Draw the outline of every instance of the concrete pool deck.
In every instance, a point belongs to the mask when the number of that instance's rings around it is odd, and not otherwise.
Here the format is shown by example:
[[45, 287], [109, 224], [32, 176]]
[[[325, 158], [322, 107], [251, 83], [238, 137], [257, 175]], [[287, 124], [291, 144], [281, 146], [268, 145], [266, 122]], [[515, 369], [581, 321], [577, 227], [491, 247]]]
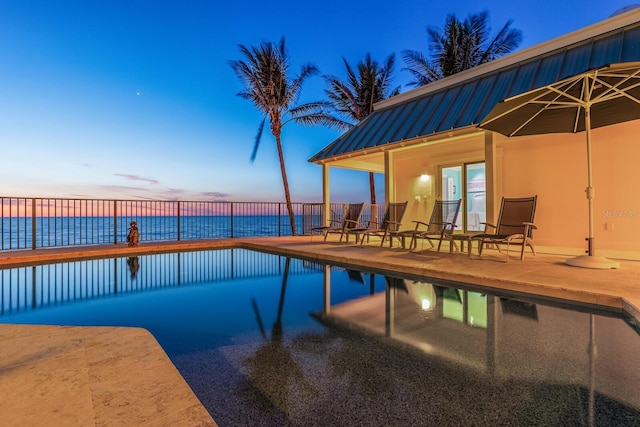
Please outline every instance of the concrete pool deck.
[[[3, 396], [0, 405], [4, 425], [140, 425], [203, 426], [216, 425], [154, 338], [147, 331], [136, 328], [72, 327], [17, 325], [0, 325], [0, 392]], [[230, 248], [253, 249], [382, 273], [398, 273], [472, 284], [489, 290], [524, 293], [624, 311], [640, 321], [640, 262], [621, 260], [621, 268], [614, 270], [593, 270], [567, 266], [564, 261], [567, 257], [547, 254], [527, 255], [524, 261], [513, 258], [507, 262], [495, 251], [489, 251], [482, 259], [470, 258], [463, 254], [431, 251], [415, 253], [397, 248], [325, 242], [319, 237], [296, 237], [145, 243], [136, 248], [119, 245], [43, 249], [0, 253], [0, 268], [108, 257], [133, 256], [166, 252]]]

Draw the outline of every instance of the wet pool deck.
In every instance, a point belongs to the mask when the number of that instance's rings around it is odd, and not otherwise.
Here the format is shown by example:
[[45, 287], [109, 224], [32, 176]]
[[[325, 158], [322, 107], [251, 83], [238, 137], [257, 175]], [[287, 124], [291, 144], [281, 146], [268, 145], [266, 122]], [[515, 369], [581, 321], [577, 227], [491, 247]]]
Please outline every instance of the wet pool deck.
[[[0, 325], [0, 408], [5, 425], [134, 425], [209, 426], [215, 423], [149, 332], [136, 328], [70, 327], [17, 325]], [[527, 253], [524, 261], [514, 258], [504, 263], [505, 256], [489, 250], [481, 259], [458, 253], [449, 254], [446, 248], [440, 253], [431, 251], [416, 253], [396, 248], [328, 242], [323, 242], [321, 237], [300, 237], [266, 238], [178, 242], [144, 243], [135, 248], [119, 245], [76, 248], [59, 248], [0, 253], [0, 268], [105, 257], [130, 256], [179, 251], [238, 247], [265, 251], [382, 273], [399, 273], [467, 283], [504, 292], [516, 292], [623, 310], [640, 321], [640, 262], [620, 260], [621, 268], [613, 270], [595, 270], [570, 267], [564, 263], [566, 256]]]

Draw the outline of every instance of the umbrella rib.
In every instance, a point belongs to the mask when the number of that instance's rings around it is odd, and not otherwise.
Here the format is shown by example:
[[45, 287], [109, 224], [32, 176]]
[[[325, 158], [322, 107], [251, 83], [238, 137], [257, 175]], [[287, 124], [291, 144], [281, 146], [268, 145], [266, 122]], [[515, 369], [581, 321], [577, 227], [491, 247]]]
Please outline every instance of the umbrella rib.
[[[625, 76], [614, 85], [613, 85], [598, 77], [594, 77], [594, 82], [596, 81], [609, 88], [594, 98], [592, 103], [596, 103], [603, 102], [622, 97], [626, 97], [631, 100], [639, 104], [640, 104], [640, 100], [637, 98], [629, 94], [628, 91], [636, 88], [640, 86], [640, 81], [627, 87], [623, 90], [619, 88], [619, 86], [637, 77], [640, 72], [640, 70], [632, 75]], [[617, 77], [619, 76], [607, 75], [607, 77]]]
[[[530, 117], [513, 131], [508, 136], [512, 136], [518, 133], [521, 129], [527, 125], [545, 110], [549, 105], [553, 105], [555, 100], [551, 101], [541, 101], [535, 98], [534, 98], [528, 103], [533, 104], [537, 104], [544, 105], [537, 112]], [[537, 98], [538, 98], [544, 95], [542, 92]], [[560, 93], [556, 99], [562, 95]]]

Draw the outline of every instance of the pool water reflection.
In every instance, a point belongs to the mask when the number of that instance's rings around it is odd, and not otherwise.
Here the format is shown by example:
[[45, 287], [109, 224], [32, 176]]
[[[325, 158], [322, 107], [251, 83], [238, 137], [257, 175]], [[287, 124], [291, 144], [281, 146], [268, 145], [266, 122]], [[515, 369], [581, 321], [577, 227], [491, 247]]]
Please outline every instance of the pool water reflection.
[[545, 425], [640, 425], [640, 335], [616, 313], [577, 307], [573, 309], [527, 298], [509, 298], [479, 292], [467, 286], [424, 279], [391, 277], [251, 251], [236, 249], [97, 260], [0, 270], [1, 323], [139, 326], [151, 331], [219, 425]]

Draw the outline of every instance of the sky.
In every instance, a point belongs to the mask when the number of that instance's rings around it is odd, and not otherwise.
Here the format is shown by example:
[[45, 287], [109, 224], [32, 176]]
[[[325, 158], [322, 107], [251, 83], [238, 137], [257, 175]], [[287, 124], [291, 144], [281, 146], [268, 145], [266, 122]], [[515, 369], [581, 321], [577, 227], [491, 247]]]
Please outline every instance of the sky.
[[[5, 0], [0, 3], [0, 196], [27, 197], [234, 201], [284, 201], [284, 193], [274, 139], [266, 126], [255, 162], [249, 162], [261, 116], [251, 102], [236, 96], [242, 88], [228, 61], [243, 59], [237, 45], [253, 46], [285, 38], [293, 76], [298, 74], [303, 64], [314, 64], [321, 73], [305, 81], [300, 102], [326, 99], [323, 75], [346, 76], [342, 57], [354, 66], [369, 52], [378, 63], [395, 53], [394, 85], [406, 92], [411, 76], [405, 70], [400, 51], [410, 48], [428, 54], [427, 26], [442, 28], [449, 13], [462, 20], [472, 13], [488, 11], [493, 35], [508, 21], [523, 34], [520, 50], [598, 22], [632, 2], [620, 0], [565, 0], [550, 4], [539, 0], [438, 2], [413, 0], [352, 2], [330, 0], [306, 2], [292, 1], [141, 1]], [[293, 202], [320, 202], [322, 197], [321, 167], [307, 160], [338, 137], [341, 132], [321, 127], [305, 127], [291, 122], [283, 128], [282, 141]], [[331, 200], [339, 203], [369, 200], [367, 173], [331, 169]], [[381, 201], [382, 180], [378, 177], [378, 197]]]

